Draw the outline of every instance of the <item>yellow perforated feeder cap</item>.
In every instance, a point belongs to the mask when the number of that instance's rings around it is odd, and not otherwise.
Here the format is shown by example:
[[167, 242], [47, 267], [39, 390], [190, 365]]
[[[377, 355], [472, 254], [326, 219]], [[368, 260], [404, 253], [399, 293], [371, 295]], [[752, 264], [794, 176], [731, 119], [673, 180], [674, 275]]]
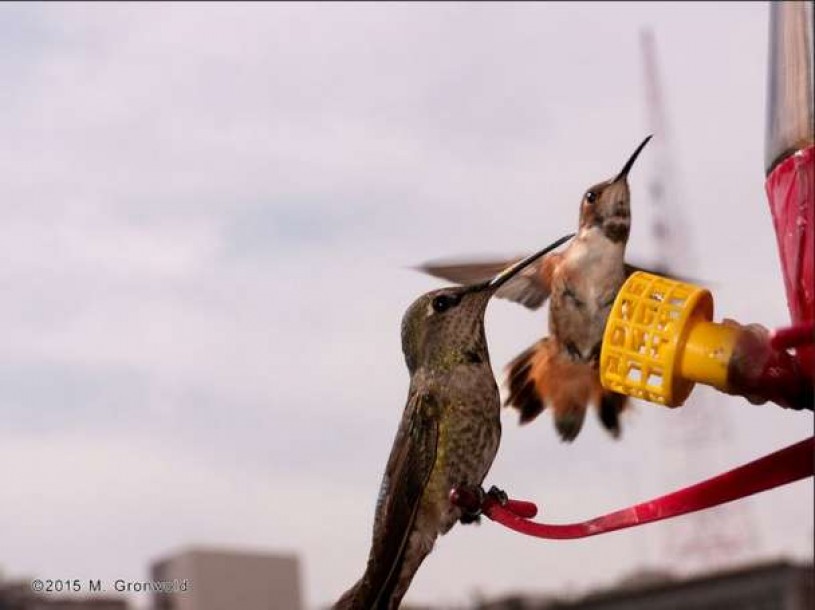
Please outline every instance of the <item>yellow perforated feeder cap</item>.
[[609, 316], [604, 334], [600, 362], [601, 383], [607, 389], [670, 407], [682, 406], [697, 381], [721, 388], [726, 386], [727, 368], [736, 334], [735, 330], [712, 322], [713, 302], [710, 292], [700, 287], [644, 272], [635, 272], [628, 279], [618, 293]]

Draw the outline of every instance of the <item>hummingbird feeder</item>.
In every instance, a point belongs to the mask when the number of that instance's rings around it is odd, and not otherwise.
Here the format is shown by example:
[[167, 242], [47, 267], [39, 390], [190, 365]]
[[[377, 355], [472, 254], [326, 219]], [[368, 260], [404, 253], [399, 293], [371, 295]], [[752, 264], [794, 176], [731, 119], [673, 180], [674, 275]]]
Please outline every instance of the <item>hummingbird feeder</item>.
[[[600, 363], [601, 382], [608, 389], [665, 406], [676, 407], [684, 403], [696, 383], [704, 383], [727, 393], [745, 396], [752, 402], [772, 401], [786, 408], [813, 409], [813, 389], [815, 385], [815, 126], [812, 66], [813, 46], [812, 3], [776, 2], [770, 4], [770, 51], [765, 149], [766, 191], [773, 220], [792, 326], [770, 332], [756, 324], [744, 326], [732, 321], [713, 323], [713, 297], [705, 288], [642, 272], [632, 274], [617, 295], [604, 333]], [[476, 494], [452, 490], [451, 501], [471, 514], [481, 513], [511, 529], [532, 536], [553, 539], [580, 538], [622, 529], [702, 510], [815, 475], [815, 436], [702, 482], [655, 499], [576, 524], [548, 524], [532, 522], [538, 508], [530, 502], [512, 500], [496, 488]]]

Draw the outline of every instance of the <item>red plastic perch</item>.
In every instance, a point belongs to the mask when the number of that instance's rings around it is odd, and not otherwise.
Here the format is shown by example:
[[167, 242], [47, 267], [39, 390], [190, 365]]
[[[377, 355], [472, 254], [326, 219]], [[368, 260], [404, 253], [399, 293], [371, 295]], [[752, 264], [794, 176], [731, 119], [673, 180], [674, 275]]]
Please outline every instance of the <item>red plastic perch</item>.
[[496, 493], [482, 494], [480, 507], [474, 495], [454, 489], [451, 493], [451, 501], [472, 513], [482, 512], [491, 519], [511, 529], [527, 535], [550, 539], [571, 539], [591, 536], [654, 522], [709, 508], [803, 479], [815, 475], [815, 437], [805, 440], [715, 477], [656, 499], [579, 523], [567, 524], [546, 524], [529, 521], [537, 512], [537, 507], [531, 502], [501, 499]]

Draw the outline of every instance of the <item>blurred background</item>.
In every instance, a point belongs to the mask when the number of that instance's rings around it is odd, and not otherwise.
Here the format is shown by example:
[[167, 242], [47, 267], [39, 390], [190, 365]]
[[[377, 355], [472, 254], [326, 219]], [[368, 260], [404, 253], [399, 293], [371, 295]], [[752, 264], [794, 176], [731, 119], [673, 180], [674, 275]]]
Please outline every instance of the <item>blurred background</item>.
[[[359, 577], [366, 561], [377, 489], [407, 394], [408, 376], [399, 344], [401, 315], [416, 296], [442, 284], [410, 268], [430, 258], [527, 253], [576, 228], [580, 196], [589, 185], [613, 176], [646, 134], [656, 133], [631, 173], [633, 226], [627, 259], [642, 266], [661, 261], [710, 285], [720, 317], [780, 327], [789, 321], [774, 233], [762, 182], [769, 5], [750, 3], [335, 3], [133, 4], [5, 3], [0, 6], [0, 284], [0, 468], [0, 607], [243, 609], [257, 608], [249, 598], [230, 598], [229, 585], [259, 588], [282, 609], [325, 608]], [[443, 536], [415, 579], [405, 604], [433, 608], [546, 608], [627, 584], [771, 578], [787, 583], [800, 565], [812, 591], [813, 496], [809, 480], [705, 513], [580, 541], [542, 541], [516, 535], [488, 521]], [[521, 429], [513, 412], [504, 412], [502, 446], [487, 482], [540, 505], [546, 522], [578, 521], [654, 497], [764, 455], [812, 434], [812, 414], [747, 403], [698, 387], [684, 408], [672, 411], [636, 402], [615, 442], [591, 416], [573, 445], [559, 442], [548, 413]], [[500, 382], [507, 361], [546, 332], [547, 317], [503, 301], [494, 301], [486, 318], [493, 367]], [[117, 592], [116, 580], [138, 583], [190, 575], [190, 592], [154, 597], [143, 586]], [[50, 593], [27, 603], [31, 579], [80, 579], [83, 589]], [[105, 591], [89, 596], [88, 582], [99, 580]]]

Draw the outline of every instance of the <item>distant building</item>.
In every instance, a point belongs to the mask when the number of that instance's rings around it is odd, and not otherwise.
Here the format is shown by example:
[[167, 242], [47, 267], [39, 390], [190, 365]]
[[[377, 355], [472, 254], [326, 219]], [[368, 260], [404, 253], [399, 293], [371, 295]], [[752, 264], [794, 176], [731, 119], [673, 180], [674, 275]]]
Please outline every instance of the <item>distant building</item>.
[[154, 563], [151, 569], [151, 581], [167, 583], [168, 587], [177, 589], [168, 593], [155, 593], [153, 597], [153, 610], [302, 610], [299, 561], [296, 556], [220, 550], [195, 549], [180, 553]]
[[812, 564], [796, 565], [785, 561], [751, 566], [698, 578], [677, 580], [664, 576], [657, 578], [651, 573], [647, 579], [627, 578], [622, 585], [612, 589], [591, 593], [578, 600], [562, 601], [515, 595], [477, 605], [475, 610], [813, 610], [815, 606], [815, 574]]

